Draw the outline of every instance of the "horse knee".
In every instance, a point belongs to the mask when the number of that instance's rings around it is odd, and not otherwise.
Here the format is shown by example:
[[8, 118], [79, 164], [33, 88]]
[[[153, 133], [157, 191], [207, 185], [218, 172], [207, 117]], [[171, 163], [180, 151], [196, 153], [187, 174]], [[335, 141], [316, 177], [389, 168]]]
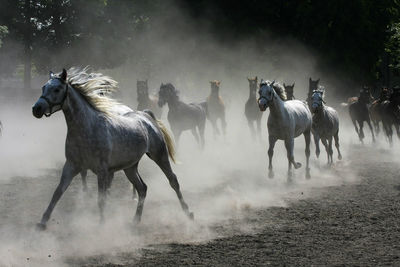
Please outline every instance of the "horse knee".
[[273, 149], [269, 149], [268, 152], [268, 156], [271, 157], [272, 157], [274, 153]]

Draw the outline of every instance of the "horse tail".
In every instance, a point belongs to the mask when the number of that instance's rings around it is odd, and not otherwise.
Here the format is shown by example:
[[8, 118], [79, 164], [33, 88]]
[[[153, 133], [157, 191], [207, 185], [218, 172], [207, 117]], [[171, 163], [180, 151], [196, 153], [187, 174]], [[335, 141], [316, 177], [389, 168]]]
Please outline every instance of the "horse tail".
[[175, 164], [176, 162], [175, 154], [176, 154], [174, 143], [172, 138], [169, 132], [165, 126], [160, 120], [156, 119], [156, 121], [159, 127], [160, 128], [164, 138], [164, 140], [167, 146], [168, 153], [171, 159]]
[[173, 162], [176, 163], [176, 161], [175, 156], [176, 152], [173, 140], [169, 132], [165, 126], [162, 122], [162, 121], [157, 119], [154, 114], [151, 110], [146, 109], [146, 110], [142, 111], [146, 113], [155, 120], [162, 133], [164, 140], [167, 146], [168, 153]]

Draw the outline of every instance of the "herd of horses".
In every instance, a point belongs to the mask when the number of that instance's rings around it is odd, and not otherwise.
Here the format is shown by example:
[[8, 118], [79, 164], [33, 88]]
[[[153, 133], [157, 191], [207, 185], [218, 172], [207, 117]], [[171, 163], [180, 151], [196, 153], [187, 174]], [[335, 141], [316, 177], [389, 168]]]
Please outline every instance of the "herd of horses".
[[[67, 126], [67, 133], [65, 149], [66, 161], [64, 165], [60, 181], [46, 210], [38, 226], [39, 230], [45, 228], [55, 206], [76, 175], [81, 173], [84, 191], [87, 187], [86, 182], [87, 169], [97, 174], [98, 184], [98, 203], [101, 221], [104, 219], [104, 210], [107, 194], [116, 171], [123, 170], [133, 187], [133, 193], [139, 195], [134, 222], [140, 222], [147, 190], [147, 186], [138, 172], [138, 163], [145, 154], [156, 163], [164, 173], [177, 196], [184, 212], [192, 220], [194, 217], [183, 197], [177, 177], [171, 167], [170, 160], [175, 161], [175, 142], [178, 146], [182, 132], [190, 130], [201, 148], [205, 147], [205, 133], [206, 119], [211, 122], [214, 136], [225, 135], [227, 126], [224, 103], [220, 95], [220, 81], [210, 81], [211, 91], [205, 101], [197, 103], [185, 103], [180, 99], [178, 90], [171, 83], [161, 84], [157, 95], [150, 95], [147, 81], [137, 81], [137, 95], [138, 105], [136, 111], [114, 100], [111, 95], [117, 89], [117, 82], [111, 78], [99, 73], [90, 73], [87, 68], [72, 68], [57, 74], [50, 72], [49, 79], [42, 88], [42, 94], [32, 108], [33, 115], [37, 118], [48, 117], [58, 111], [63, 111]], [[306, 170], [305, 174], [306, 178], [311, 178], [309, 162], [311, 137], [313, 134], [316, 150], [316, 157], [320, 155], [319, 140], [326, 149], [328, 165], [333, 164], [333, 151], [332, 146], [334, 141], [338, 154], [338, 160], [342, 158], [339, 146], [339, 116], [335, 109], [326, 105], [324, 98], [325, 88], [319, 85], [319, 80], [309, 79], [309, 90], [306, 102], [294, 98], [294, 84], [288, 85], [266, 80], [258, 81], [258, 77], [248, 78], [249, 86], [249, 97], [245, 104], [244, 113], [251, 133], [254, 139], [261, 139], [261, 118], [265, 110], [270, 109], [267, 125], [269, 144], [268, 155], [269, 159], [268, 176], [273, 179], [274, 175], [272, 162], [275, 144], [279, 140], [283, 140], [287, 152], [288, 166], [288, 182], [292, 180], [293, 173], [292, 168], [298, 169], [303, 165], [296, 161], [294, 155], [294, 139], [302, 134], [305, 139]], [[363, 121], [368, 122], [374, 139], [374, 130], [370, 124], [371, 117], [377, 131], [381, 121], [391, 143], [391, 128], [394, 124], [399, 136], [399, 110], [400, 90], [395, 90], [386, 96], [384, 91], [381, 97], [370, 105], [372, 98], [367, 87], [360, 91], [360, 96], [348, 100], [350, 114], [361, 142], [364, 138]], [[174, 139], [160, 119], [162, 107], [168, 105], [167, 119]]]

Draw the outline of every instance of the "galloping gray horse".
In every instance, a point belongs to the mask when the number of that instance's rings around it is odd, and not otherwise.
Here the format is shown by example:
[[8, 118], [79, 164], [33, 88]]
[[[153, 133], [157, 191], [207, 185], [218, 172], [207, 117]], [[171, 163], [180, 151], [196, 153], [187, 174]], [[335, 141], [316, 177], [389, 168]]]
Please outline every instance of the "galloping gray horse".
[[335, 145], [338, 152], [338, 159], [341, 160], [342, 156], [339, 147], [339, 118], [337, 113], [334, 109], [330, 107], [325, 105], [324, 96], [324, 91], [321, 87], [317, 90], [315, 90], [311, 97], [311, 107], [313, 115], [312, 132], [314, 137], [314, 141], [316, 146], [316, 154], [318, 158], [320, 154], [319, 142], [320, 138], [325, 147], [327, 154], [328, 164], [332, 164], [333, 160], [332, 137], [333, 137], [335, 141]]
[[147, 187], [138, 173], [138, 164], [143, 155], [147, 154], [162, 170], [167, 177], [171, 186], [175, 191], [179, 199], [182, 208], [189, 218], [194, 218], [183, 198], [177, 178], [171, 168], [169, 157], [174, 161], [174, 149], [171, 138], [163, 125], [157, 121], [151, 111], [139, 112], [131, 112], [124, 115], [115, 114], [113, 108], [121, 104], [106, 95], [100, 96], [97, 91], [115, 91], [117, 83], [109, 77], [100, 74], [94, 75], [88, 74], [86, 69], [70, 69], [68, 76], [65, 68], [59, 76], [50, 72], [50, 80], [42, 87], [42, 94], [33, 107], [33, 116], [40, 118], [44, 116], [48, 117], [55, 112], [63, 110], [67, 125], [67, 134], [65, 150], [66, 159], [60, 182], [55, 191], [48, 207], [42, 217], [41, 221], [38, 225], [38, 229], [45, 229], [47, 223], [56, 204], [77, 174], [83, 170], [89, 169], [97, 175], [98, 181], [98, 204], [100, 211], [100, 218], [104, 221], [104, 209], [106, 198], [106, 190], [113, 173], [119, 170], [123, 170], [130, 181], [138, 191], [139, 199], [134, 219], [135, 223], [140, 223]]
[[174, 135], [176, 144], [178, 145], [180, 136], [182, 132], [186, 130], [190, 130], [199, 144], [203, 149], [205, 144], [204, 135], [205, 128], [207, 109], [207, 102], [197, 103], [193, 103], [187, 104], [183, 102], [179, 99], [178, 93], [174, 86], [170, 83], [165, 84], [161, 84], [159, 95], [159, 101], [158, 103], [160, 107], [164, 106], [167, 102], [169, 109], [167, 117], [172, 131]]
[[[245, 104], [245, 114], [251, 134], [253, 138], [257, 137], [261, 140], [261, 120], [263, 113], [259, 110], [257, 102], [257, 94], [258, 82], [258, 78], [257, 76], [253, 78], [247, 78], [249, 83], [249, 97]], [[256, 131], [254, 126], [254, 122], [256, 122], [257, 127], [257, 131]]]
[[292, 100], [286, 101], [286, 94], [284, 88], [278, 83], [266, 81], [261, 81], [260, 85], [258, 102], [260, 111], [265, 111], [269, 106], [270, 110], [270, 114], [268, 118], [269, 150], [268, 149], [269, 161], [269, 176], [271, 179], [274, 175], [272, 168], [272, 160], [275, 144], [277, 140], [284, 140], [287, 152], [288, 164], [288, 180], [290, 181], [292, 174], [292, 164], [297, 169], [301, 167], [301, 163], [295, 161], [294, 156], [294, 139], [300, 135], [303, 134], [305, 138], [306, 148], [305, 147], [306, 161], [306, 178], [310, 178], [309, 160], [310, 152], [310, 139], [312, 123], [312, 118], [311, 113], [306, 103], [298, 100]]

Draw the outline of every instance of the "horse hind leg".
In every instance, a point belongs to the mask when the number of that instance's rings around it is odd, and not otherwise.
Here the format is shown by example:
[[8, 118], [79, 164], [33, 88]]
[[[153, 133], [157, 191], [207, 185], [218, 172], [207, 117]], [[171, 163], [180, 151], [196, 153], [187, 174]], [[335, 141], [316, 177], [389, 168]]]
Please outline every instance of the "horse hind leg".
[[189, 208], [185, 201], [181, 192], [179, 183], [178, 182], [177, 177], [173, 171], [172, 170], [166, 148], [165, 147], [160, 151], [159, 151], [157, 155], [152, 154], [148, 154], [148, 155], [160, 168], [166, 176], [169, 181], [170, 185], [174, 190], [176, 193], [181, 205], [181, 207], [185, 214], [192, 220], [194, 219], [194, 215], [193, 212], [190, 212]]
[[86, 177], [87, 179], [87, 170], [83, 170], [80, 172], [81, 176], [82, 184], [82, 189], [84, 193], [85, 191], [85, 194], [88, 190], [87, 181]]
[[201, 149], [204, 149], [205, 145], [205, 126], [206, 120], [204, 117], [204, 121], [200, 121], [202, 122], [198, 125], [198, 129], [200, 137], [200, 143]]
[[328, 141], [329, 152], [330, 164], [333, 164], [333, 156], [332, 141], [333, 137], [331, 136], [329, 136]]
[[[306, 178], [309, 179], [311, 178], [309, 163], [310, 151], [311, 136], [311, 132], [309, 131], [305, 131], [307, 132], [304, 132], [305, 143], [306, 147], [305, 145], [306, 164]], [[318, 145], [319, 147], [319, 143], [318, 141]]]
[[342, 160], [342, 156], [340, 151], [339, 138], [339, 130], [335, 133], [334, 138], [335, 142], [335, 146], [337, 150], [338, 154], [338, 159], [341, 160]]
[[268, 173], [269, 178], [273, 178], [274, 176], [273, 168], [272, 164], [272, 160], [274, 152], [274, 147], [277, 140], [275, 137], [270, 135], [269, 138], [269, 147], [268, 151], [269, 163], [268, 167], [269, 171], [269, 175]]
[[143, 181], [138, 172], [138, 164], [135, 164], [135, 165], [129, 168], [124, 170], [125, 173], [128, 179], [132, 184], [134, 188], [133, 191], [137, 190], [139, 198], [138, 199], [137, 207], [136, 212], [134, 218], [134, 222], [135, 224], [140, 223], [143, 210], [145, 198], [146, 198], [147, 190], [147, 186]]
[[319, 158], [320, 154], [320, 148], [319, 144], [320, 138], [318, 134], [319, 133], [315, 133], [313, 134], [314, 140], [314, 141], [316, 148], [316, 157]]

